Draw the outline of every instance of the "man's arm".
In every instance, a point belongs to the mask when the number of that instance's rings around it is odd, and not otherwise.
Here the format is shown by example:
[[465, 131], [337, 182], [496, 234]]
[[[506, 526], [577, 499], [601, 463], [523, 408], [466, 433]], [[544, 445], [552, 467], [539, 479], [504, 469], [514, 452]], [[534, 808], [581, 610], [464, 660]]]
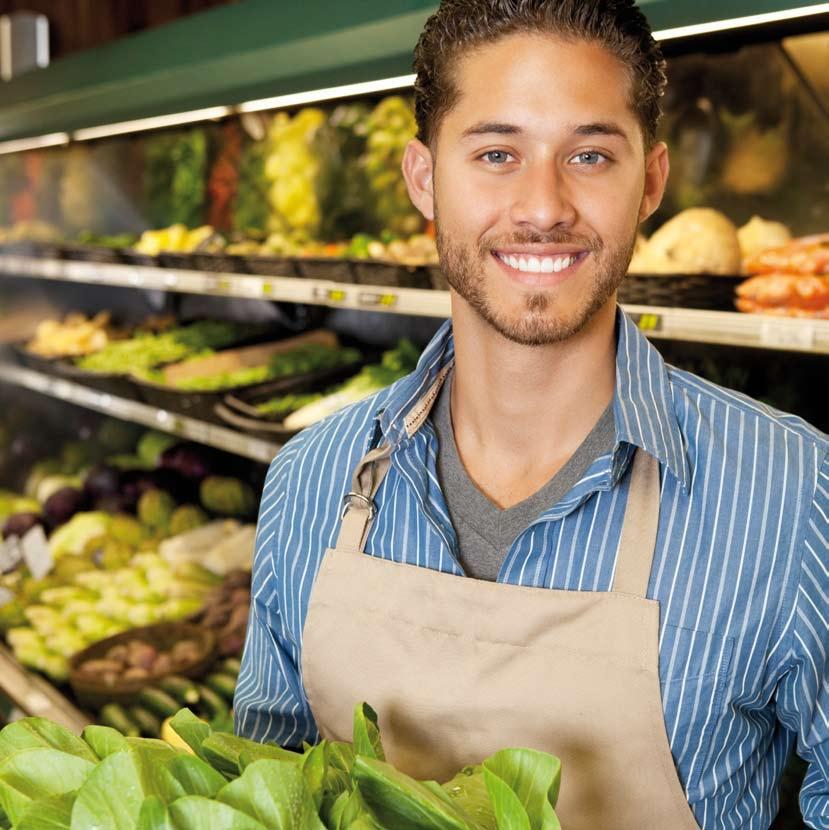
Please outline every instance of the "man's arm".
[[270, 466], [266, 479], [259, 513], [253, 569], [250, 613], [246, 640], [234, 703], [235, 729], [237, 734], [263, 742], [273, 742], [284, 746], [299, 747], [305, 740], [315, 742], [317, 731], [300, 681], [292, 646], [284, 637], [277, 596], [273, 552], [279, 541], [279, 532], [286, 496], [286, 479], [295, 455], [297, 441], [287, 444]]
[[829, 830], [829, 457], [825, 457], [819, 470], [815, 496], [809, 516], [802, 556], [792, 632], [790, 667], [778, 686], [776, 695], [778, 717], [785, 726], [797, 734], [796, 753], [810, 764], [800, 794], [800, 805], [804, 820], [808, 827]]

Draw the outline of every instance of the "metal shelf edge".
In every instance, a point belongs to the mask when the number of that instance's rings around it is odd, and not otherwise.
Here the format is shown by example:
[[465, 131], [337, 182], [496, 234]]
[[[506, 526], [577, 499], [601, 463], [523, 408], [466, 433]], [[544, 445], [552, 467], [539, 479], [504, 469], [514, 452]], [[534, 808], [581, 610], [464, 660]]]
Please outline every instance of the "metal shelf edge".
[[7, 364], [0, 364], [0, 380], [4, 381], [112, 416], [135, 422], [264, 463], [269, 463], [280, 449], [280, 445], [271, 443], [236, 432], [230, 429], [201, 421], [134, 401], [100, 392], [70, 381], [52, 377], [39, 372]]
[[[261, 299], [391, 313], [444, 318], [450, 315], [450, 300], [448, 291], [358, 285], [291, 277], [273, 277], [204, 272], [154, 267], [42, 259], [0, 254], [0, 274], [134, 288], [153, 289], [218, 296]], [[829, 321], [780, 317], [672, 307], [625, 305], [624, 309], [638, 321], [641, 329], [649, 337], [817, 354], [829, 354]]]

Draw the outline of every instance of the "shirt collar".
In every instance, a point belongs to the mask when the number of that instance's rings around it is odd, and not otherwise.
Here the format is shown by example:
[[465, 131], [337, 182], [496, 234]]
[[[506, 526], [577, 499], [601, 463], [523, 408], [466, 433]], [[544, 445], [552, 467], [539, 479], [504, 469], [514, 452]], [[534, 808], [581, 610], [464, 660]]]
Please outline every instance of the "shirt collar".
[[[631, 454], [622, 452], [620, 445], [626, 443], [647, 451], [665, 465], [687, 491], [690, 479], [689, 465], [684, 450], [684, 442], [674, 407], [666, 364], [659, 353], [626, 315], [618, 308], [617, 316], [616, 387], [614, 401], [614, 415], [616, 434], [616, 457], [619, 463], [614, 465], [621, 475]], [[435, 382], [442, 369], [454, 359], [454, 341], [450, 319], [443, 324], [425, 349], [414, 372], [398, 383], [378, 416], [381, 431], [386, 440], [395, 447], [409, 438], [404, 422], [407, 416]]]

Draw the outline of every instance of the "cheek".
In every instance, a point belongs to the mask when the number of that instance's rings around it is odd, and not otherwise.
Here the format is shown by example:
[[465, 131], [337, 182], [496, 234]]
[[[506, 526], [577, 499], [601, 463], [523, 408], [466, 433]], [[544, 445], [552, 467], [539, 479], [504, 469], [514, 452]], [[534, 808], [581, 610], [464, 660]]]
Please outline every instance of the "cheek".
[[436, 203], [440, 224], [444, 230], [460, 235], [477, 237], [493, 227], [501, 215], [508, 212], [508, 203], [504, 204], [504, 198], [481, 177], [472, 172], [460, 161], [447, 161], [445, 167], [439, 164], [436, 170]]

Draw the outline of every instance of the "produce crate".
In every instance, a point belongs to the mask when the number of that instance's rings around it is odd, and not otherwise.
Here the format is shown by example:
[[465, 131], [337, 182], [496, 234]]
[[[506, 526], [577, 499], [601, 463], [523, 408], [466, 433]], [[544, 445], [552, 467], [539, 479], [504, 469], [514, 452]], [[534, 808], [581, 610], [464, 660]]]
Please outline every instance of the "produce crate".
[[702, 275], [646, 275], [628, 274], [620, 285], [618, 297], [621, 303], [633, 305], [647, 305], [729, 311], [735, 311], [735, 288], [746, 278], [737, 276]]
[[298, 274], [302, 277], [315, 280], [326, 280], [344, 283], [355, 283], [355, 276], [353, 272], [351, 263], [347, 260], [325, 257], [316, 258], [308, 257], [299, 257], [295, 261]]
[[132, 249], [121, 249], [121, 259], [127, 264], [154, 267], [160, 265], [159, 257], [154, 256], [136, 251]]
[[431, 288], [437, 290], [448, 291], [450, 286], [440, 266], [438, 265], [430, 265], [425, 267], [429, 276]]
[[[337, 337], [331, 332], [320, 330], [274, 342], [223, 351], [209, 357], [192, 359], [165, 367], [163, 371], [169, 383], [177, 380], [261, 365], [274, 355], [308, 343], [316, 343], [333, 346], [338, 345]], [[209, 421], [221, 422], [215, 411], [217, 404], [221, 403], [228, 390], [183, 390], [167, 385], [154, 383], [134, 378], [135, 385], [141, 398], [150, 405]], [[279, 379], [288, 392], [294, 385], [311, 379], [323, 381], [335, 376], [342, 366], [316, 373]], [[260, 388], [263, 383], [254, 383], [246, 386], [236, 387], [235, 392]], [[352, 364], [350, 368], [356, 371], [361, 364]], [[270, 385], [275, 381], [269, 381], [264, 385]]]
[[27, 348], [25, 343], [16, 343], [11, 345], [12, 350], [19, 363], [26, 368], [52, 376], [57, 377], [61, 377], [60, 364], [61, 358], [48, 358], [32, 352]]
[[105, 264], [119, 263], [123, 261], [122, 254], [120, 249], [102, 246], [82, 245], [65, 245], [61, 246], [60, 251], [62, 258], [67, 260], [91, 262]]
[[278, 441], [287, 440], [295, 435], [299, 430], [286, 429], [281, 420], [259, 413], [255, 406], [274, 397], [290, 393], [299, 394], [321, 392], [357, 373], [367, 361], [333, 370], [325, 374], [282, 379], [247, 389], [241, 389], [225, 394], [220, 402], [215, 405], [214, 413], [224, 423], [248, 434], [269, 441]]
[[428, 271], [425, 267], [417, 266], [412, 266], [378, 260], [353, 260], [352, 265], [355, 275], [355, 280], [358, 284], [385, 287], [416, 288], [431, 288], [431, 279]]
[[239, 273], [245, 273], [245, 264], [242, 258], [238, 256], [221, 252], [211, 253], [199, 252], [195, 252], [191, 255], [193, 262], [193, 267], [197, 270], [210, 272]]
[[243, 270], [254, 275], [284, 277], [295, 277], [299, 276], [296, 266], [296, 262], [293, 258], [274, 256], [247, 255], [240, 257]]
[[[205, 673], [216, 658], [216, 638], [213, 630], [189, 623], [173, 622], [131, 629], [99, 641], [71, 657], [69, 663], [69, 682], [75, 696], [82, 705], [97, 707], [110, 702], [126, 702], [132, 700], [136, 694], [166, 676], [175, 675], [187, 677], [199, 677]], [[138, 639], [146, 641], [160, 650], [170, 649], [177, 642], [190, 639], [199, 645], [198, 656], [185, 664], [179, 664], [165, 673], [138, 679], [120, 680], [112, 684], [91, 678], [79, 671], [79, 666], [89, 660], [103, 659], [112, 647]]]
[[70, 361], [65, 359], [55, 361], [53, 374], [66, 379], [114, 396], [132, 399], [138, 396], [135, 383], [129, 375], [115, 373], [93, 372], [80, 368]]

